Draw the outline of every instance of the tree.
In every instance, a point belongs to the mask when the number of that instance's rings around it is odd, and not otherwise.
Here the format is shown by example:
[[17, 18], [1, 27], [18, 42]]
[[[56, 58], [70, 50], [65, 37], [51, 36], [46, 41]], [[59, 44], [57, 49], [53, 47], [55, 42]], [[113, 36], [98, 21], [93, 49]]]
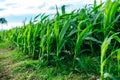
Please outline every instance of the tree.
[[2, 24], [2, 31], [3, 29], [3, 24], [7, 24], [7, 20], [4, 18], [0, 18], [0, 24]]

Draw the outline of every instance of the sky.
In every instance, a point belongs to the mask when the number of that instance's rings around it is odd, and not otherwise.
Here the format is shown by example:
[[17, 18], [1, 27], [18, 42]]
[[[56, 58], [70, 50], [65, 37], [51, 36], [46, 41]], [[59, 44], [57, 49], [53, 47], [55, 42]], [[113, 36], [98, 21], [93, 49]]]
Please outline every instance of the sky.
[[[5, 30], [6, 29], [9, 29], [13, 27], [20, 26], [22, 25], [24, 20], [26, 19], [28, 21], [32, 18], [33, 18], [37, 15], [41, 13], [50, 14], [54, 14], [56, 11], [55, 6], [56, 8], [56, 4], [57, 5], [59, 9], [62, 5], [66, 5], [66, 10], [70, 11], [76, 9], [78, 9], [82, 7], [86, 4], [93, 4], [94, 0], [0, 0], [0, 18], [3, 17], [8, 21], [8, 24], [3, 26]], [[0, 28], [1, 30], [1, 26]]]

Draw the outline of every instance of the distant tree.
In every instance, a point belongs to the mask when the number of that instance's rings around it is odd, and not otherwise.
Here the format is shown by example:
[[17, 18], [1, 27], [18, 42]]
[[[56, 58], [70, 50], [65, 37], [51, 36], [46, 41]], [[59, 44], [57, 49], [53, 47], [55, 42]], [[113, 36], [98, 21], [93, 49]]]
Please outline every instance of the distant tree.
[[7, 20], [4, 18], [0, 18], [0, 24], [2, 24], [2, 31], [3, 29], [3, 24], [7, 24]]
[[0, 18], [0, 24], [7, 24], [7, 20], [4, 18]]

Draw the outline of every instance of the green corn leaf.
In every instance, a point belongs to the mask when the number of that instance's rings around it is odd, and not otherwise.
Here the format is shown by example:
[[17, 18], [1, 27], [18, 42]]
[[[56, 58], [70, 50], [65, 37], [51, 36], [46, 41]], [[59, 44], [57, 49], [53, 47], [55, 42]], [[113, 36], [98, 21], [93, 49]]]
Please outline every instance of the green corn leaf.
[[60, 30], [59, 37], [57, 47], [57, 55], [59, 55], [60, 51], [65, 43], [64, 37], [66, 33], [68, 28], [69, 28], [70, 23], [69, 19], [68, 21], [66, 21], [62, 28], [61, 32]]
[[66, 36], [69, 37], [75, 34], [77, 31], [78, 30], [75, 29], [71, 30], [71, 32]]
[[118, 64], [118, 77], [120, 77], [120, 49], [117, 54], [117, 58]]
[[54, 31], [56, 38], [57, 39], [59, 35], [59, 30], [58, 21], [56, 20], [54, 24]]
[[38, 15], [34, 17], [34, 21], [40, 16], [42, 15], [40, 14], [38, 14]]
[[69, 27], [70, 23], [69, 19], [68, 21], [64, 22], [66, 23], [64, 24], [62, 29], [59, 35], [60, 40], [62, 40], [64, 37], [66, 32]]
[[115, 38], [120, 44], [120, 37], [116, 36], [114, 36], [114, 40]]
[[105, 38], [104, 42], [102, 43], [101, 50], [101, 60], [103, 60], [106, 52], [109, 44], [110, 44], [112, 37], [112, 36], [109, 38]]
[[96, 11], [102, 7], [103, 3], [99, 4], [98, 6], [94, 7], [94, 8], [91, 12], [91, 13]]
[[83, 30], [83, 31], [78, 34], [77, 41], [75, 47], [75, 55], [77, 55], [79, 49], [83, 42], [85, 38], [83, 38], [89, 31], [89, 29], [93, 26], [90, 25]]
[[100, 70], [101, 74], [101, 80], [103, 79], [104, 71], [104, 66], [106, 63], [106, 59], [104, 62], [106, 52], [108, 48], [109, 43], [110, 44], [112, 37], [112, 35], [109, 39], [107, 36], [101, 46], [101, 72]]
[[92, 37], [86, 37], [85, 40], [90, 40], [96, 42], [100, 44], [102, 44], [102, 42]]
[[63, 16], [65, 13], [65, 5], [63, 5], [61, 9], [62, 11]]

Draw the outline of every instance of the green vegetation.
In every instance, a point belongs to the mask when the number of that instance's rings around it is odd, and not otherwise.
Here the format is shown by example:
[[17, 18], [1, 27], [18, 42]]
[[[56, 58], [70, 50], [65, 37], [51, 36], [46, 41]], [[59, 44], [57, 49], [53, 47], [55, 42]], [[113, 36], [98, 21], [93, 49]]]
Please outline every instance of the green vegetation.
[[[19, 63], [32, 68], [40, 68], [41, 66], [46, 68], [45, 70], [52, 73], [50, 73], [50, 76], [55, 73], [50, 72], [56, 69], [56, 74], [62, 73], [67, 75], [71, 73], [78, 74], [84, 74], [84, 76], [88, 76], [88, 78], [89, 78], [91, 74], [102, 80], [108, 80], [110, 79], [115, 80], [120, 79], [120, 25], [119, 27], [120, 21], [119, 23], [120, 17], [120, 2], [119, 0], [111, 1], [113, 0], [108, 0], [104, 3], [103, 4], [101, 0], [101, 4], [97, 5], [95, 0], [93, 6], [90, 5], [78, 10], [71, 11], [70, 13], [66, 13], [65, 8], [65, 6], [62, 6], [61, 10], [61, 14], [56, 6], [56, 8], [57, 12], [53, 18], [49, 18], [49, 15], [41, 14], [37, 15], [33, 20], [30, 20], [29, 24], [24, 24], [23, 26], [0, 32], [0, 41], [3, 42], [3, 41], [9, 43], [10, 47], [10, 48], [14, 49], [15, 47], [18, 51], [22, 52], [21, 54], [27, 55], [29, 58], [34, 60]], [[47, 76], [47, 79], [52, 79]], [[86, 78], [82, 78], [80, 79], [84, 79]]]
[[0, 30], [3, 30], [3, 24], [7, 24], [7, 20], [4, 18], [0, 18], [0, 22], [2, 29]]
[[[37, 60], [33, 60], [29, 58], [29, 56], [22, 53], [23, 52], [18, 52], [18, 50], [14, 49], [16, 50], [10, 50], [10, 48], [7, 48], [7, 43], [3, 44], [5, 45], [2, 44], [2, 45], [0, 43], [0, 80], [19, 80], [17, 79], [22, 80], [47, 80], [45, 79], [50, 80], [78, 80], [84, 79], [88, 80], [86, 79], [90, 78], [88, 79], [93, 78], [93, 79], [96, 78], [91, 76], [93, 75], [86, 76], [84, 73], [80, 75], [78, 74], [76, 74], [72, 72], [68, 73], [67, 70], [62, 69], [62, 70], [52, 66], [47, 66], [44, 64], [40, 62], [42, 61]], [[87, 57], [88, 59], [86, 61], [91, 59]], [[5, 46], [3, 47], [5, 48], [1, 47], [2, 46]], [[86, 58], [85, 56], [84, 60]]]

